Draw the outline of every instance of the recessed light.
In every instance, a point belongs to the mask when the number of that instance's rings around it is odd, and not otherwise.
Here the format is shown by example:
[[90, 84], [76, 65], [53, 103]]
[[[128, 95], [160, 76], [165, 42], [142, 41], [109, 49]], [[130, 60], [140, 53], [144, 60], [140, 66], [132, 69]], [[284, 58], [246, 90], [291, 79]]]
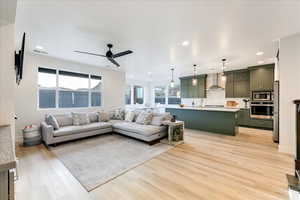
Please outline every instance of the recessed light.
[[264, 64], [266, 62], [264, 61], [258, 61], [258, 64]]
[[256, 55], [259, 56], [264, 54], [264, 52], [260, 51], [261, 52], [257, 52]]
[[35, 49], [42, 50], [44, 49], [44, 47], [39, 45], [38, 44], [35, 48]]
[[151, 75], [152, 73], [153, 72], [148, 72], [148, 75]]
[[183, 41], [182, 44], [182, 46], [188, 46], [189, 45], [189, 41]]

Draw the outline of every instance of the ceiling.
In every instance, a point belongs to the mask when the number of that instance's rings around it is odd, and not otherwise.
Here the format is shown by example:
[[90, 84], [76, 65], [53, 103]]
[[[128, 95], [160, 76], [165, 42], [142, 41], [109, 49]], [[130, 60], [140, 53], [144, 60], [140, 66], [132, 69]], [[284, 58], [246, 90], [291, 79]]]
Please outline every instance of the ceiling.
[[[300, 32], [300, 2], [295, 0], [185, 0], [109, 0], [18, 0], [16, 23], [16, 35], [19, 40], [23, 31], [28, 33], [27, 51], [31, 51], [38, 45], [44, 47], [50, 56], [103, 67], [116, 69], [110, 62], [103, 58], [86, 55], [82, 55], [72, 52], [76, 50], [87, 51], [103, 54], [107, 51], [106, 43], [114, 43], [113, 52], [128, 50], [134, 50], [133, 54], [116, 59], [121, 65], [120, 70], [126, 71], [127, 78], [131, 79], [153, 81], [170, 79], [170, 66], [174, 66], [176, 77], [193, 74], [193, 64], [198, 64], [197, 73], [212, 73], [221, 70], [221, 59], [226, 57], [228, 61], [226, 70], [238, 69], [258, 64], [258, 61], [273, 62], [278, 46], [278, 39], [295, 33]], [[189, 41], [189, 46], [182, 46], [182, 41]], [[265, 52], [260, 56], [255, 55], [259, 51]]]

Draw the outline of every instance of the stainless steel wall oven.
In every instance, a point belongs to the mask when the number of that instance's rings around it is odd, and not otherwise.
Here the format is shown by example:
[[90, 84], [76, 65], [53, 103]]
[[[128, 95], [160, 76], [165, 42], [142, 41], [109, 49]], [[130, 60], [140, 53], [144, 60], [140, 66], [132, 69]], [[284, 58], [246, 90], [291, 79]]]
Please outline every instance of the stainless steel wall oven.
[[251, 103], [251, 118], [255, 118], [268, 119], [273, 118], [273, 114], [274, 110], [273, 102], [254, 101], [253, 101]]

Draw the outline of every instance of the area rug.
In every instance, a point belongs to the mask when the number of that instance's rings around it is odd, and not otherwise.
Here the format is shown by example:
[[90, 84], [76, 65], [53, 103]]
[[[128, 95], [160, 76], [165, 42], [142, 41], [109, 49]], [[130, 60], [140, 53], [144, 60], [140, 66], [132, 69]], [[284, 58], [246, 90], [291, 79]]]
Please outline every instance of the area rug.
[[88, 192], [111, 180], [133, 168], [143, 163], [168, 150], [173, 147], [168, 145], [159, 143], [151, 146], [146, 143], [140, 141], [116, 134], [108, 134], [99, 136], [68, 143], [59, 145], [56, 147], [52, 147], [51, 150], [68, 169], [71, 173], [82, 185]]

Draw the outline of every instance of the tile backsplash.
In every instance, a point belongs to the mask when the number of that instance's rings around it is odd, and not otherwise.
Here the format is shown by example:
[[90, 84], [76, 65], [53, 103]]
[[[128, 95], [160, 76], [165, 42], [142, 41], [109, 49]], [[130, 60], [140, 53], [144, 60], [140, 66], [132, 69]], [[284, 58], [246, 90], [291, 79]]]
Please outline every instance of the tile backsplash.
[[192, 103], [194, 100], [195, 106], [216, 105], [226, 105], [226, 101], [235, 101], [238, 103], [237, 107], [241, 107], [239, 108], [245, 107], [245, 103], [241, 100], [243, 100], [243, 98], [225, 98], [225, 90], [219, 89], [215, 89], [217, 90], [208, 90], [207, 93], [207, 98], [194, 98], [196, 99], [188, 98], [184, 98], [182, 99], [182, 103], [188, 106], [192, 106]]

